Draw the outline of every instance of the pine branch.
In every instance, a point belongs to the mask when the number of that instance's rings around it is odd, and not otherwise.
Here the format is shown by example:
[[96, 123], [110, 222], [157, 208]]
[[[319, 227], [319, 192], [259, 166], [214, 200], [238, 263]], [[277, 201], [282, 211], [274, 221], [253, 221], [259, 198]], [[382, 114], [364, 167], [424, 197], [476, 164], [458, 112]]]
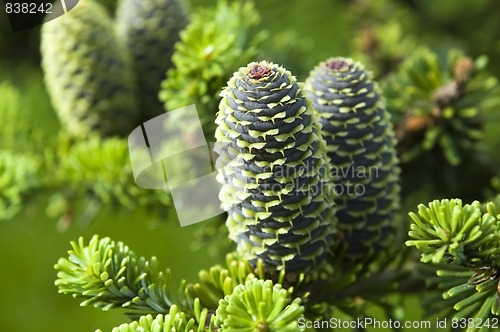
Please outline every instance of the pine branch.
[[365, 64], [373, 71], [375, 78], [380, 78], [388, 75], [399, 67], [407, 55], [412, 53], [419, 41], [416, 35], [412, 33], [418, 24], [413, 13], [400, 2], [388, 0], [383, 0], [376, 2], [365, 0], [357, 0], [355, 1], [348, 1], [348, 6], [347, 10], [352, 14], [351, 20], [353, 20], [351, 25], [352, 29], [350, 44], [354, 52], [351, 57]]
[[6, 220], [10, 219], [18, 212], [22, 209], [22, 204], [26, 195], [28, 195], [39, 183], [39, 171], [40, 165], [39, 160], [29, 155], [19, 154], [13, 153], [9, 150], [0, 149], [0, 220]]
[[461, 199], [432, 201], [428, 207], [419, 204], [418, 215], [412, 212], [410, 216], [413, 221], [409, 235], [414, 239], [406, 242], [406, 246], [413, 246], [422, 251], [422, 262], [453, 263], [467, 267], [500, 266], [500, 248], [499, 219], [487, 213], [482, 213], [480, 203], [476, 201], [471, 204], [463, 205]]
[[[112, 332], [142, 332], [146, 331], [165, 332], [169, 332], [173, 331], [180, 332], [200, 332], [204, 331], [208, 332], [215, 331], [213, 327], [213, 315], [209, 317], [208, 311], [206, 309], [200, 310], [199, 301], [194, 301], [195, 318], [188, 319], [185, 313], [179, 311], [177, 305], [172, 305], [168, 313], [164, 315], [159, 314], [154, 317], [151, 315], [142, 316], [136, 321], [129, 323], [125, 323], [112, 329]], [[95, 332], [102, 332], [101, 329]]]
[[[403, 253], [388, 255], [383, 255], [373, 252], [364, 256], [362, 260], [355, 262], [350, 261], [346, 265], [345, 255], [347, 244], [341, 242], [337, 247], [333, 248], [335, 255], [328, 261], [328, 265], [314, 274], [297, 294], [303, 299], [306, 310], [305, 316], [312, 320], [327, 320], [332, 317], [337, 317], [340, 311], [354, 319], [362, 317], [370, 317], [370, 313], [367, 309], [371, 306], [376, 306], [384, 312], [386, 317], [390, 317], [402, 307], [401, 303], [393, 303], [387, 300], [389, 294], [399, 295], [410, 292], [415, 292], [416, 288], [411, 287], [416, 284], [421, 285], [422, 281], [410, 275], [408, 267], [403, 266], [407, 256]], [[409, 283], [412, 285], [407, 288]]]
[[[364, 20], [359, 31], [352, 40], [352, 43], [356, 52], [354, 57], [364, 63], [374, 72], [374, 76], [378, 78], [388, 75], [398, 68], [403, 62], [406, 56], [416, 49], [418, 44], [416, 36], [408, 33], [407, 25], [412, 23], [408, 23], [408, 15], [401, 15], [400, 13], [401, 18], [397, 20], [391, 20], [387, 21], [385, 17], [381, 18], [381, 22], [374, 24], [367, 23]], [[365, 15], [359, 17], [365, 18]], [[400, 22], [404, 22], [404, 25]]]
[[248, 262], [237, 258], [237, 256], [233, 254], [228, 254], [226, 257], [226, 267], [216, 265], [207, 270], [201, 270], [199, 273], [199, 282], [192, 284], [188, 284], [187, 288], [191, 297], [200, 299], [202, 306], [209, 309], [214, 310], [218, 307], [219, 300], [232, 293], [235, 287], [249, 279], [255, 278], [254, 271]]
[[[500, 316], [499, 284], [500, 280], [500, 208], [493, 201], [483, 206], [478, 202], [464, 205], [460, 199], [433, 201], [427, 206], [419, 205], [418, 215], [412, 212], [410, 216], [413, 221], [409, 235], [414, 239], [406, 242], [406, 246], [414, 246], [422, 252], [421, 259], [423, 263], [431, 263], [425, 268], [432, 274], [426, 278], [429, 285], [437, 288], [442, 293], [441, 297], [430, 298], [431, 308], [451, 315], [450, 307], [457, 311], [452, 315], [456, 318], [476, 318], [485, 321], [491, 317]], [[479, 330], [469, 326], [466, 331], [475, 331]]]
[[283, 288], [278, 284], [273, 285], [272, 281], [268, 280], [251, 279], [242, 284], [237, 286], [231, 295], [227, 295], [224, 299], [220, 301], [219, 306], [216, 312], [215, 323], [222, 331], [232, 332], [253, 331], [287, 332], [304, 331], [298, 327], [298, 320], [303, 317], [304, 307], [302, 307], [300, 298], [291, 301], [289, 292]]
[[171, 197], [168, 192], [147, 190], [139, 187], [135, 184], [129, 158], [127, 141], [116, 137], [112, 138], [101, 138], [97, 136], [91, 136], [86, 141], [68, 142], [60, 142], [58, 153], [54, 167], [56, 171], [50, 187], [58, 192], [52, 199], [48, 208], [52, 216], [58, 216], [65, 215], [72, 210], [75, 203], [83, 200], [101, 205], [118, 207], [130, 210], [140, 207], [149, 209], [167, 206], [171, 205]]
[[252, 267], [248, 260], [244, 260], [235, 253], [226, 254], [226, 266], [216, 265], [207, 270], [201, 270], [199, 273], [199, 281], [193, 284], [188, 284], [187, 287], [189, 293], [192, 298], [199, 298], [203, 307], [212, 310], [217, 309], [220, 300], [226, 296], [232, 294], [235, 288], [239, 285], [243, 284], [248, 280], [256, 278], [264, 280], [271, 280], [275, 283], [283, 286], [294, 296], [306, 298], [309, 297], [307, 285], [310, 280], [310, 276], [303, 274], [287, 273], [283, 270], [276, 274], [268, 270], [262, 260], [257, 261], [256, 268]]
[[455, 166], [459, 165], [468, 153], [477, 149], [477, 142], [482, 139], [482, 131], [483, 121], [481, 114], [497, 106], [499, 101], [494, 102], [494, 89], [497, 85], [497, 80], [485, 71], [487, 58], [483, 56], [474, 60], [457, 50], [450, 50], [445, 63], [441, 61], [436, 53], [426, 49], [422, 49], [415, 52], [403, 65], [400, 70], [389, 77], [384, 88], [388, 102], [388, 109], [400, 119], [395, 132], [398, 139], [398, 147], [402, 161], [409, 162], [427, 151], [433, 151], [444, 158], [450, 165]]
[[188, 313], [188, 318], [193, 316], [193, 302], [185, 292], [185, 286], [182, 282], [177, 292], [172, 290], [170, 269], [161, 273], [155, 256], [148, 260], [143, 257], [138, 257], [121, 242], [115, 242], [108, 238], [99, 239], [96, 234], [86, 246], [83, 238], [71, 243], [73, 250], [68, 251], [69, 257], [60, 259], [55, 266], [58, 278], [55, 283], [60, 293], [70, 294], [74, 297], [83, 298], [82, 306], [92, 305], [103, 310], [119, 307], [126, 308], [131, 315], [156, 314], [160, 313], [167, 314], [172, 306], [176, 305], [182, 310]]
[[[122, 243], [94, 236], [86, 246], [82, 237], [77, 243], [73, 242], [68, 258], [61, 258], [55, 266], [58, 278], [55, 283], [60, 293], [69, 294], [82, 299], [81, 306], [91, 305], [104, 310], [115, 308], [126, 308], [130, 317], [139, 319], [134, 322], [117, 327], [112, 331], [139, 331], [143, 328], [159, 331], [169, 331], [174, 327], [179, 331], [212, 331], [215, 321], [229, 331], [243, 321], [234, 316], [236, 310], [249, 310], [248, 321], [243, 325], [254, 324], [270, 331], [296, 331], [297, 322], [304, 310], [300, 298], [290, 301], [294, 288], [282, 289], [281, 284], [256, 278], [249, 263], [238, 259], [232, 255], [228, 255], [228, 270], [217, 266], [200, 273], [200, 283], [192, 285], [181, 284], [177, 293], [172, 292], [170, 271], [160, 272], [155, 257], [147, 260], [143, 257], [138, 257]], [[261, 261], [257, 269], [259, 277], [264, 277], [264, 269]], [[217, 315], [212, 316], [217, 309]]]

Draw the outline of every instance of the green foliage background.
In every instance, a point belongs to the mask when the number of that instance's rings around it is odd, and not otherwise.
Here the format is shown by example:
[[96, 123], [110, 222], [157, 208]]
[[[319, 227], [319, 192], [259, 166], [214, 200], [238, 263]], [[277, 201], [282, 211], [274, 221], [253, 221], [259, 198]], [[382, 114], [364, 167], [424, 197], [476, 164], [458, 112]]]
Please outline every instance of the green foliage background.
[[[140, 256], [157, 256], [162, 266], [173, 268], [176, 281], [183, 278], [194, 280], [199, 269], [224, 260], [196, 242], [195, 234], [208, 226], [211, 221], [184, 228], [179, 227], [174, 213], [167, 208], [159, 213], [152, 213], [144, 208], [128, 212], [104, 207], [94, 219], [87, 216], [94, 214], [92, 205], [75, 205], [78, 217], [69, 223], [65, 217], [59, 220], [46, 216], [47, 207], [55, 209], [52, 198], [30, 191], [22, 210], [15, 218], [0, 222], [0, 331], [92, 331], [99, 328], [105, 331], [124, 322], [124, 317], [121, 311], [105, 312], [88, 307], [81, 308], [77, 299], [58, 294], [54, 285], [55, 273], [52, 265], [67, 251], [69, 242], [83, 235], [87, 241], [94, 234], [124, 242]], [[412, 46], [426, 46], [445, 54], [448, 48], [457, 47], [473, 58], [486, 53], [490, 60], [488, 68], [493, 76], [500, 78], [500, 2], [493, 0], [434, 1], [418, 0], [399, 1], [391, 0], [374, 1], [362, 0], [290, 0], [286, 2], [275, 0], [256, 0], [256, 7], [262, 18], [259, 28], [267, 29], [269, 34], [262, 47], [271, 50], [281, 43], [277, 36], [290, 29], [292, 44], [299, 45], [299, 53], [288, 52], [290, 64], [287, 68], [298, 75], [298, 80], [304, 80], [315, 64], [331, 56], [349, 56], [366, 59], [367, 55], [360, 52], [364, 31], [370, 29], [383, 35], [382, 49], [372, 59], [388, 59], [388, 66], [394, 65], [398, 57], [411, 54]], [[50, 184], [56, 181], [56, 175], [51, 172], [50, 161], [54, 156], [44, 154], [45, 147], [56, 144], [59, 125], [44, 86], [40, 66], [39, 43], [40, 27], [12, 35], [3, 12], [0, 16], [0, 80], [8, 82], [19, 91], [19, 109], [14, 118], [0, 118], [0, 147], [17, 152], [30, 152], [34, 159], [50, 160], [41, 172], [40, 180]], [[488, 165], [500, 176], [500, 137], [497, 129], [500, 122], [498, 111], [487, 114], [484, 139]], [[417, 203], [425, 203], [444, 194], [422, 186], [404, 201], [403, 212], [415, 210]], [[420, 296], [410, 295], [405, 298], [405, 320], [415, 320], [421, 317]], [[480, 189], [464, 190], [468, 198], [482, 200], [500, 191], [500, 184], [496, 189], [486, 184]], [[458, 169], [454, 181], [475, 178], [482, 170], [472, 165], [473, 160], [464, 160], [466, 167]], [[212, 6], [216, 1], [192, 0], [191, 7]], [[11, 120], [21, 124], [18, 131], [11, 133]], [[387, 74], [381, 66], [375, 72], [379, 78]], [[286, 67], [286, 60], [276, 55], [276, 61], [282, 61]], [[396, 24], [399, 32], [387, 27]], [[366, 64], [370, 68], [370, 56]], [[1, 104], [5, 95], [0, 95]]]

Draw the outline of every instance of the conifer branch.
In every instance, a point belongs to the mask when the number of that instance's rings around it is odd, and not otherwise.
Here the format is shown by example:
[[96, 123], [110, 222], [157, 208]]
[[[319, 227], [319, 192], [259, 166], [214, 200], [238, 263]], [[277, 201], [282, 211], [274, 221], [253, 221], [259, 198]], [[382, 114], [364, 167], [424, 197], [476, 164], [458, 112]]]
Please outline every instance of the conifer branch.
[[427, 49], [420, 49], [404, 62], [400, 70], [390, 76], [384, 87], [388, 102], [388, 108], [398, 119], [396, 130], [399, 152], [403, 162], [409, 162], [427, 151], [438, 152], [450, 165], [455, 166], [460, 164], [468, 152], [474, 151], [483, 135], [483, 119], [481, 114], [495, 107], [499, 103], [493, 99], [494, 90], [497, 86], [497, 80], [486, 72], [487, 57], [483, 56], [473, 59], [464, 55], [461, 51], [454, 49], [449, 51], [445, 62], [441, 61], [437, 54]]
[[257, 55], [259, 46], [267, 33], [254, 31], [260, 21], [260, 17], [252, 1], [228, 3], [224, 0], [220, 0], [214, 8], [201, 8], [194, 12], [190, 24], [180, 33], [180, 40], [176, 45], [172, 60], [174, 67], [168, 71], [167, 77], [163, 82], [159, 98], [164, 102], [166, 110], [172, 110], [192, 104], [196, 104], [206, 136], [212, 138], [214, 131], [213, 120], [218, 109], [219, 95], [227, 80], [236, 69], [250, 61]]
[[232, 294], [227, 296], [219, 302], [219, 306], [216, 312], [215, 324], [223, 331], [231, 332], [246, 331], [292, 332], [299, 331], [304, 331], [298, 325], [298, 320], [303, 317], [304, 308], [302, 307], [300, 298], [291, 301], [289, 293], [278, 284], [273, 285], [272, 281], [268, 280], [251, 279], [242, 284], [238, 285]]
[[[422, 252], [421, 257], [422, 262], [426, 263], [429, 275], [427, 279], [428, 284], [437, 288], [441, 293], [441, 297], [434, 297], [435, 301], [431, 307], [446, 313], [456, 318], [475, 318], [485, 321], [491, 317], [500, 316], [499, 284], [500, 280], [500, 216], [498, 207], [493, 201], [483, 206], [478, 201], [463, 205], [460, 199], [433, 201], [427, 206], [419, 205], [418, 214], [411, 212], [410, 216], [413, 221], [409, 234], [413, 239], [406, 242], [406, 246], [414, 246]], [[466, 331], [478, 331], [472, 324]], [[456, 312], [451, 312], [449, 308], [453, 308]]]
[[61, 258], [55, 266], [58, 278], [55, 283], [60, 293], [70, 294], [74, 297], [83, 298], [82, 306], [92, 305], [103, 310], [119, 307], [126, 308], [132, 315], [153, 314], [161, 313], [166, 315], [172, 306], [176, 305], [182, 310], [186, 310], [192, 317], [192, 300], [185, 294], [185, 285], [181, 284], [178, 291], [173, 291], [170, 270], [160, 271], [157, 260], [154, 256], [149, 260], [139, 257], [121, 242], [115, 242], [108, 238], [99, 239], [96, 234], [86, 245], [83, 238], [71, 243], [73, 249], [68, 252], [68, 258]]
[[418, 215], [412, 212], [409, 214], [413, 221], [409, 235], [414, 239], [406, 242], [407, 246], [414, 246], [422, 252], [422, 261], [436, 263], [453, 263], [467, 267], [500, 266], [500, 245], [499, 220], [488, 213], [482, 213], [480, 203], [476, 201], [471, 204], [463, 205], [461, 199], [432, 201], [428, 207], [419, 204]]
[[[177, 305], [172, 305], [168, 313], [164, 315], [160, 314], [154, 316], [150, 314], [148, 315], [142, 316], [137, 320], [130, 323], [125, 323], [112, 329], [112, 332], [142, 332], [146, 331], [165, 332], [169, 332], [173, 331], [180, 332], [207, 332], [216, 331], [213, 327], [213, 320], [214, 316], [209, 316], [206, 309], [200, 310], [198, 301], [195, 301], [194, 305], [195, 309], [195, 318], [188, 319], [184, 313], [178, 309]], [[101, 329], [95, 332], [102, 332]]]

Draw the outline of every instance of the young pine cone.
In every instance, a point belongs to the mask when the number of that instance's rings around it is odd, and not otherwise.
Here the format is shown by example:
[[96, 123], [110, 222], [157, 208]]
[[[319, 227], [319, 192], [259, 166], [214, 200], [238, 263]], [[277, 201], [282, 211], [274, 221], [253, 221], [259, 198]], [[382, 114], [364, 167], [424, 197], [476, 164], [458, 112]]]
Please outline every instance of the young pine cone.
[[92, 1], [82, 1], [68, 13], [42, 26], [41, 41], [42, 64], [45, 75], [46, 84], [54, 106], [64, 127], [74, 136], [85, 137], [91, 132], [96, 132], [103, 136], [127, 135], [135, 128], [137, 120], [137, 108], [135, 103], [132, 76], [129, 62], [125, 51], [115, 37], [112, 21], [104, 8], [99, 4]]
[[138, 99], [144, 122], [164, 112], [163, 106], [159, 99], [159, 92], [167, 71], [172, 65], [171, 57], [174, 51], [174, 44], [180, 39], [179, 32], [187, 26], [188, 21], [186, 12], [179, 0], [121, 0], [118, 7], [116, 16], [118, 36], [124, 41], [132, 57], [132, 63], [138, 95]]
[[347, 255], [355, 259], [367, 254], [380, 251], [391, 245], [392, 235], [397, 232], [396, 218], [400, 201], [399, 170], [395, 147], [395, 140], [389, 113], [385, 109], [378, 86], [372, 79], [371, 73], [367, 72], [362, 64], [346, 58], [332, 58], [318, 65], [311, 73], [306, 82], [306, 89], [320, 118], [323, 136], [327, 144], [328, 155], [331, 161], [333, 178], [336, 195], [335, 202], [338, 207], [337, 216], [339, 227], [348, 242]]
[[237, 243], [238, 252], [254, 265], [261, 258], [266, 266], [276, 270], [297, 271], [303, 272], [309, 270], [327, 258], [333, 241], [335, 223], [331, 182], [325, 147], [317, 120], [301, 91], [294, 76], [284, 68], [265, 61], [251, 64], [236, 71], [223, 91], [217, 119], [216, 140], [223, 147], [217, 162], [219, 169], [218, 179], [223, 185], [219, 196], [223, 207], [228, 213], [227, 225], [231, 239]]

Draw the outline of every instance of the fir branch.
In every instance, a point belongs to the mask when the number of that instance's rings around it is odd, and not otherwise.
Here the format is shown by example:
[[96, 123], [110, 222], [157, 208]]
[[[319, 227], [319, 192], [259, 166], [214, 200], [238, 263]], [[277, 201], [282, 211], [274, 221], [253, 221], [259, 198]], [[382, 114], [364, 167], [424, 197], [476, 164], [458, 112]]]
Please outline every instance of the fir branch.
[[60, 293], [70, 294], [74, 297], [83, 298], [82, 306], [92, 305], [103, 310], [119, 307], [128, 309], [131, 315], [156, 314], [161, 313], [166, 315], [174, 304], [188, 313], [192, 318], [193, 306], [192, 301], [185, 293], [185, 285], [181, 284], [177, 292], [172, 290], [170, 269], [161, 273], [155, 256], [148, 260], [143, 257], [138, 257], [121, 242], [115, 242], [108, 238], [99, 239], [96, 234], [86, 246], [83, 238], [71, 243], [73, 250], [68, 251], [69, 257], [60, 259], [55, 266], [58, 278], [55, 283]]
[[417, 48], [417, 40], [414, 35], [408, 33], [407, 26], [407, 14], [404, 18], [404, 28], [400, 20], [390, 20], [388, 22], [384, 16], [383, 21], [377, 24], [363, 24], [356, 35], [352, 40], [356, 56], [352, 57], [360, 60], [367, 65], [367, 67], [374, 71], [374, 76], [378, 78], [385, 76], [397, 69], [399, 65], [403, 62], [407, 54], [411, 54], [411, 52]]
[[180, 41], [176, 45], [172, 60], [175, 67], [168, 71], [166, 80], [162, 84], [160, 98], [165, 104], [166, 110], [172, 110], [192, 104], [196, 105], [207, 137], [213, 137], [214, 128], [213, 124], [218, 107], [219, 95], [227, 80], [236, 69], [250, 61], [257, 55], [259, 46], [265, 37], [265, 32], [255, 33], [254, 30], [260, 20], [259, 13], [255, 10], [253, 2], [247, 1], [243, 3], [219, 1], [215, 8], [204, 9], [200, 8], [193, 14], [191, 22], [180, 34]]
[[[460, 199], [432, 201], [427, 208], [424, 204], [419, 205], [418, 215], [412, 212], [410, 216], [413, 221], [409, 235], [414, 239], [406, 242], [406, 246], [414, 246], [422, 252], [421, 261], [427, 264], [426, 270], [432, 274], [426, 278], [428, 286], [437, 288], [442, 294], [430, 297], [430, 310], [436, 310], [458, 319], [469, 318], [480, 319], [485, 322], [489, 317], [500, 316], [499, 288], [500, 274], [500, 221], [497, 204], [493, 202], [482, 205], [476, 201], [471, 204], [463, 205]], [[466, 331], [479, 331], [471, 324]], [[456, 312], [450, 312], [452, 307]]]
[[[173, 331], [182, 332], [200, 332], [205, 331], [209, 332], [214, 331], [213, 326], [213, 315], [209, 317], [208, 313], [206, 309], [200, 310], [199, 301], [195, 301], [194, 306], [195, 306], [196, 318], [187, 318], [185, 313], [179, 310], [176, 305], [172, 305], [168, 313], [164, 315], [158, 314], [155, 318], [151, 315], [141, 316], [138, 320], [131, 323], [125, 323], [112, 329], [112, 332], [142, 332], [146, 331], [163, 332], [169, 332]], [[101, 329], [95, 332], [102, 332]]]
[[[155, 257], [147, 260], [143, 257], [138, 257], [121, 242], [115, 242], [107, 238], [100, 239], [96, 234], [87, 245], [81, 237], [77, 243], [73, 242], [68, 258], [61, 258], [55, 266], [59, 276], [55, 283], [61, 293], [70, 294], [78, 298], [84, 298], [82, 306], [90, 305], [105, 310], [122, 307], [127, 309], [129, 315], [139, 321], [117, 327], [112, 331], [142, 331], [141, 329], [156, 331], [170, 331], [174, 326], [177, 331], [213, 331], [214, 317], [210, 314], [217, 310], [219, 325], [227, 326], [229, 332], [237, 320], [233, 314], [238, 306], [247, 306], [251, 314], [256, 313], [257, 326], [267, 326], [270, 331], [296, 331], [297, 319], [302, 317], [303, 309], [300, 298], [290, 301], [293, 288], [286, 290], [280, 284], [256, 278], [248, 262], [238, 259], [233, 255], [228, 255], [228, 270], [217, 266], [200, 273], [200, 283], [193, 285], [181, 284], [177, 293], [172, 292], [170, 271], [160, 272]], [[262, 261], [255, 272], [262, 278], [264, 274]], [[152, 316], [159, 313], [164, 315]]]
[[0, 123], [9, 125], [2, 126], [2, 130], [0, 132], [0, 148], [15, 148], [19, 149], [19, 140], [23, 141], [27, 139], [29, 130], [31, 129], [27, 123], [26, 119], [21, 117], [21, 112], [22, 108], [21, 103], [21, 93], [17, 88], [8, 81], [2, 81], [0, 84]]
[[279, 332], [288, 332], [303, 331], [298, 325], [298, 320], [303, 317], [304, 308], [299, 297], [291, 301], [289, 292], [282, 288], [280, 284], [274, 284], [269, 280], [251, 279], [242, 284], [237, 286], [232, 294], [227, 296], [219, 302], [219, 306], [216, 312], [215, 324], [223, 331], [232, 332], [258, 331]]
[[53, 181], [52, 186], [61, 192], [54, 197], [49, 208], [52, 214], [59, 215], [66, 213], [72, 207], [72, 201], [82, 199], [94, 200], [100, 204], [119, 206], [129, 210], [139, 207], [158, 207], [171, 205], [171, 197], [168, 193], [148, 190], [138, 187], [134, 182], [128, 154], [127, 140], [117, 138], [103, 138], [92, 136], [84, 141], [79, 141], [72, 144], [61, 142], [59, 146], [59, 153], [57, 157], [56, 174], [56, 181]]
[[422, 49], [415, 52], [403, 65], [400, 70], [390, 76], [384, 88], [388, 102], [388, 109], [400, 119], [395, 131], [398, 139], [398, 148], [403, 162], [409, 162], [427, 151], [438, 152], [450, 165], [455, 166], [459, 165], [467, 154], [477, 148], [477, 142], [482, 139], [482, 132], [483, 120], [480, 114], [495, 107], [499, 102], [492, 103], [497, 80], [485, 71], [487, 58], [483, 56], [474, 60], [455, 49], [449, 52], [445, 62], [441, 61], [437, 54], [427, 49]]
[[[456, 319], [473, 319], [479, 321], [485, 322], [493, 317], [500, 316], [500, 303], [498, 291], [499, 279], [500, 274], [498, 270], [493, 268], [483, 268], [471, 269], [453, 264], [425, 264], [426, 266], [419, 269], [426, 274], [427, 289], [432, 290], [423, 301], [428, 315], [439, 313], [441, 317], [452, 317]], [[466, 331], [471, 332], [480, 330], [471, 325], [467, 327]], [[489, 331], [489, 329], [484, 327], [482, 331]], [[434, 288], [438, 292], [432, 291]]]
[[12, 218], [15, 214], [21, 210], [24, 197], [39, 184], [39, 173], [40, 163], [36, 158], [28, 155], [13, 153], [9, 150], [0, 149], [0, 220], [7, 220]]
[[409, 10], [400, 2], [389, 0], [383, 0], [375, 2], [367, 0], [357, 0], [355, 1], [348, 1], [348, 11], [353, 14], [349, 19], [354, 21], [350, 25], [353, 31], [350, 40], [350, 44], [354, 53], [351, 57], [367, 65], [374, 73], [375, 78], [380, 78], [388, 75], [399, 67], [409, 53], [410, 55], [420, 40], [411, 31], [416, 27], [416, 23], [413, 13]]
[[443, 262], [459, 264], [468, 267], [500, 266], [500, 238], [499, 219], [487, 213], [482, 213], [480, 203], [476, 201], [471, 204], [463, 205], [461, 199], [432, 201], [427, 208], [424, 204], [419, 205], [418, 214], [410, 213], [413, 222], [409, 236], [415, 239], [406, 242], [406, 246], [414, 246], [422, 251], [422, 262], [428, 262], [439, 263]]
[[218, 306], [219, 300], [232, 293], [235, 288], [247, 280], [255, 277], [253, 270], [248, 261], [241, 260], [234, 254], [228, 254], [226, 257], [226, 267], [216, 265], [207, 270], [201, 270], [199, 273], [199, 281], [194, 284], [188, 284], [187, 287], [189, 294], [194, 298], [199, 298], [203, 307], [215, 310]]
[[308, 297], [307, 290], [307, 285], [310, 280], [309, 275], [292, 273], [287, 273], [283, 270], [277, 273], [266, 268], [265, 264], [262, 260], [258, 260], [255, 268], [252, 267], [248, 260], [244, 260], [235, 253], [233, 252], [226, 255], [226, 264], [224, 267], [220, 265], [216, 265], [207, 270], [201, 270], [199, 273], [199, 282], [187, 285], [188, 292], [192, 298], [199, 298], [203, 307], [214, 310], [218, 307], [219, 300], [232, 293], [237, 286], [243, 284], [248, 280], [254, 278], [271, 280], [275, 283], [280, 284], [295, 296], [299, 296], [304, 299]]
[[315, 320], [327, 320], [331, 317], [338, 317], [339, 311], [349, 316], [353, 319], [370, 316], [369, 306], [376, 306], [384, 312], [386, 317], [390, 317], [402, 307], [401, 303], [393, 303], [387, 300], [389, 294], [401, 295], [401, 294], [415, 291], [414, 285], [422, 286], [422, 281], [410, 275], [408, 268], [404, 266], [408, 251], [385, 255], [373, 252], [364, 256], [362, 260], [355, 262], [350, 261], [346, 265], [345, 254], [348, 245], [342, 242], [332, 249], [336, 253], [328, 262], [327, 266], [314, 274], [297, 294], [303, 299], [306, 310], [305, 314], [308, 319]]

